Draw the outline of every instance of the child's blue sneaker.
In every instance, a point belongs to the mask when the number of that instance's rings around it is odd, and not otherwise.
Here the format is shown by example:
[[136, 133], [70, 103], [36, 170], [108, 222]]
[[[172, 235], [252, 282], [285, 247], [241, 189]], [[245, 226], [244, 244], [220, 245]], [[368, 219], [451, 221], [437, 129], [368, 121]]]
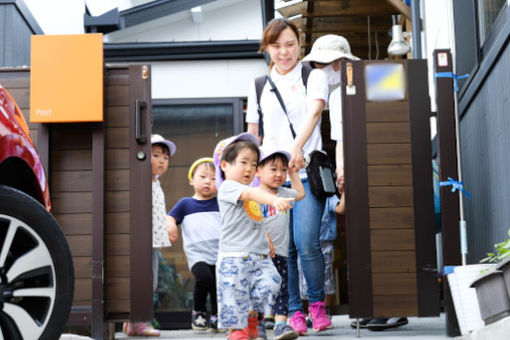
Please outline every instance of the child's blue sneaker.
[[274, 329], [274, 339], [277, 340], [290, 340], [298, 338], [298, 334], [293, 328], [286, 324], [277, 324]]
[[256, 340], [267, 340], [266, 330], [265, 326], [263, 322], [259, 322], [257, 326], [258, 334]]

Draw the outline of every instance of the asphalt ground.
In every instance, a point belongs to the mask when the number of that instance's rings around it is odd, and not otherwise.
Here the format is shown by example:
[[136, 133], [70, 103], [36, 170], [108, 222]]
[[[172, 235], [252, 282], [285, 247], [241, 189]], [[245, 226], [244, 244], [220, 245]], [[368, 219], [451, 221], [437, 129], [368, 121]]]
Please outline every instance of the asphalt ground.
[[[444, 314], [438, 317], [418, 318], [411, 317], [408, 324], [400, 327], [377, 332], [372, 331], [365, 329], [360, 329], [360, 338], [357, 337], [356, 330], [350, 327], [351, 319], [346, 315], [335, 315], [333, 318], [333, 328], [329, 330], [313, 334], [309, 328], [309, 336], [299, 337], [304, 340], [349, 339], [376, 339], [380, 340], [403, 339], [428, 340], [453, 339], [446, 335], [446, 326]], [[206, 339], [226, 339], [226, 333], [198, 332], [191, 330], [174, 330], [168, 331], [162, 330], [159, 339], [164, 340], [170, 339], [174, 340], [179, 339], [193, 340]], [[116, 333], [115, 339], [149, 339], [146, 337], [129, 337], [122, 333]], [[273, 339], [273, 331], [268, 329], [268, 339]]]

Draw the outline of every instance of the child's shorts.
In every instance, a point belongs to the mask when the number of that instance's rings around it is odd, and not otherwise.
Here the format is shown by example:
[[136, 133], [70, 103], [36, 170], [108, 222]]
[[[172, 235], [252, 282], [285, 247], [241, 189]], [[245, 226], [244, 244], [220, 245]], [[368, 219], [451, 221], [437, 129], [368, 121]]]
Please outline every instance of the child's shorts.
[[[320, 241], [321, 250], [324, 258], [324, 266], [325, 270], [324, 275], [324, 290], [326, 295], [332, 295], [336, 293], [336, 289], [333, 269], [334, 253], [334, 248], [333, 241]], [[299, 283], [300, 291], [300, 295], [303, 300], [308, 300], [307, 291], [307, 286], [305, 278], [302, 269], [301, 263], [298, 256]]]
[[274, 297], [280, 289], [281, 279], [270, 257], [257, 254], [251, 253], [247, 256], [241, 257], [225, 257], [219, 259], [216, 268], [218, 315], [218, 328], [231, 329], [241, 329], [247, 326], [248, 312], [252, 310], [270, 315], [273, 304]]

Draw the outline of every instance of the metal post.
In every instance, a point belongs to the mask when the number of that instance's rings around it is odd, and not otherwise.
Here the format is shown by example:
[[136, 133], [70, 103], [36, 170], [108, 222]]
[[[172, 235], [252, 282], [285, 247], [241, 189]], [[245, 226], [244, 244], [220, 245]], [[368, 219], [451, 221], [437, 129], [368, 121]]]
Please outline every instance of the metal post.
[[422, 55], [421, 50], [421, 26], [420, 11], [420, 7], [419, 0], [411, 0], [411, 10], [412, 32], [412, 51], [413, 59], [421, 59]]
[[[462, 191], [457, 189], [459, 197], [459, 223], [460, 245], [462, 265], [465, 266], [467, 263], [467, 237], [466, 222], [464, 218], [464, 212]], [[458, 112], [457, 91], [454, 91], [454, 106], [455, 128], [456, 145], [457, 157], [457, 161], [458, 181], [462, 183], [463, 180], [462, 175], [461, 153], [460, 138], [460, 124]]]

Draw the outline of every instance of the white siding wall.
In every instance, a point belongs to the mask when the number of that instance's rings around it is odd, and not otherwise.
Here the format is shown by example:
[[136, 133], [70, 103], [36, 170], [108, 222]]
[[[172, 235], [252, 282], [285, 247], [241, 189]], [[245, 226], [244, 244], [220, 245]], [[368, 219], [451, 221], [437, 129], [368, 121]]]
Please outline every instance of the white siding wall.
[[267, 65], [263, 59], [241, 59], [239, 60], [184, 61], [168, 62], [158, 62], [152, 63], [152, 98], [156, 99], [165, 98], [200, 98], [223, 97], [247, 97], [248, 89], [250, 83], [254, 78], [267, 72]]
[[140, 25], [130, 27], [120, 31], [110, 33], [105, 38], [105, 42], [150, 42], [173, 41], [195, 41], [260, 39], [262, 31], [262, 13], [260, 0], [218, 0], [202, 6], [202, 20], [199, 24], [193, 22], [190, 10], [165, 17]]

